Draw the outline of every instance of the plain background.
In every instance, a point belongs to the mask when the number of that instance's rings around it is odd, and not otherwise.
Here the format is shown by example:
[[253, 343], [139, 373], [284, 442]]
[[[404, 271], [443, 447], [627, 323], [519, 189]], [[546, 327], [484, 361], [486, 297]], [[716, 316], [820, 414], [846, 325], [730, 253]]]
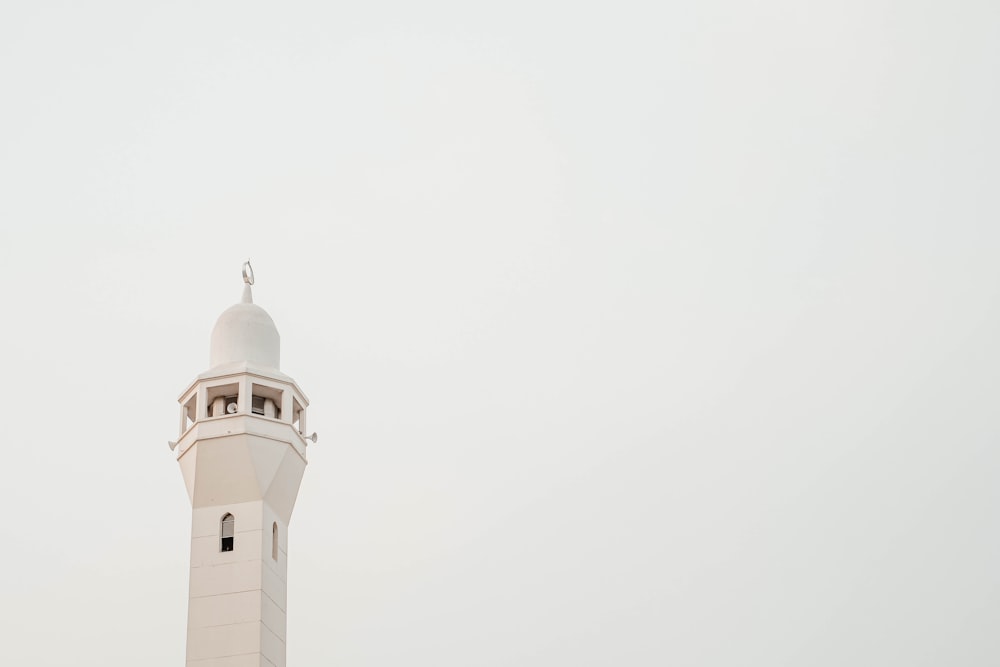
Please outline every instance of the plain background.
[[240, 262], [251, 256], [257, 275], [256, 301], [271, 313], [282, 335], [282, 366], [311, 397], [310, 426], [319, 432], [290, 529], [289, 666], [396, 667], [995, 665], [1000, 659], [1000, 456], [998, 441], [1000, 6], [995, 2], [854, 1], [514, 2], [496, 3], [24, 2], [0, 1], [0, 255], [3, 436], [0, 630], [5, 665], [177, 667], [184, 659], [190, 513], [181, 475], [166, 442], [177, 437], [177, 396], [207, 364], [209, 333], [217, 315], [240, 298]]

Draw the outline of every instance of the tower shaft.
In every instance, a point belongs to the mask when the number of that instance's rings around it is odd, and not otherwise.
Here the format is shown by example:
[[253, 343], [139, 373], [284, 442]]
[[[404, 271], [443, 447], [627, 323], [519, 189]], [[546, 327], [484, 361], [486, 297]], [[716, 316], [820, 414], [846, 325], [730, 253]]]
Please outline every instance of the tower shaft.
[[306, 462], [297, 446], [273, 438], [275, 432], [298, 437], [287, 424], [236, 414], [196, 424], [188, 434], [192, 439], [179, 458], [192, 499], [192, 524], [187, 651], [187, 667], [285, 667], [288, 535], [288, 525]]
[[[191, 667], [285, 667], [286, 646], [287, 556], [287, 526], [267, 503], [262, 500], [197, 508], [193, 512], [186, 666]], [[233, 516], [232, 551], [221, 551], [221, 517]]]

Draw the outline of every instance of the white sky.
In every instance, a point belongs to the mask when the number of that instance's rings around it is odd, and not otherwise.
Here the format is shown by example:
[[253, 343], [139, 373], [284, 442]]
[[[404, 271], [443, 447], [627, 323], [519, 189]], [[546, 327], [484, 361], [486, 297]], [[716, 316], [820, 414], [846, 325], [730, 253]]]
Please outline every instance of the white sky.
[[37, 666], [182, 665], [186, 625], [189, 506], [178, 467], [165, 442], [176, 437], [176, 397], [207, 364], [209, 333], [217, 315], [240, 296], [239, 264], [250, 255], [257, 273], [256, 299], [282, 331], [282, 366], [313, 399], [309, 425], [319, 431], [290, 530], [289, 666], [397, 667], [995, 665], [1000, 658], [999, 354], [1000, 5], [994, 2], [507, 2], [503, 3], [13, 2], [0, 4], [0, 264], [4, 422], [0, 590], [4, 664]]

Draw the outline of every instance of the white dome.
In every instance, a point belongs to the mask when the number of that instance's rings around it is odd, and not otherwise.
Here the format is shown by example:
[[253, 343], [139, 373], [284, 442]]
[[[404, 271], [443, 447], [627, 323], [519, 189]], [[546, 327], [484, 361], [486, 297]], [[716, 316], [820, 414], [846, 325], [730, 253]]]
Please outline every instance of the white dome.
[[232, 306], [222, 313], [216, 323], [211, 334], [210, 367], [236, 362], [249, 362], [256, 365], [278, 369], [280, 358], [280, 336], [272, 319], [264, 309], [252, 303], [250, 285], [245, 285], [242, 302]]

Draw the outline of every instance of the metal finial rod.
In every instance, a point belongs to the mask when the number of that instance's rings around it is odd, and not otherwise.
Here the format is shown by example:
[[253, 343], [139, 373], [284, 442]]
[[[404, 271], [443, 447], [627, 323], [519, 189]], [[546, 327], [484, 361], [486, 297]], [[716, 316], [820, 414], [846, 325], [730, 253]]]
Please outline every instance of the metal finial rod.
[[248, 285], [254, 285], [254, 276], [252, 268], [249, 259], [243, 263], [242, 269], [242, 273], [243, 281]]

